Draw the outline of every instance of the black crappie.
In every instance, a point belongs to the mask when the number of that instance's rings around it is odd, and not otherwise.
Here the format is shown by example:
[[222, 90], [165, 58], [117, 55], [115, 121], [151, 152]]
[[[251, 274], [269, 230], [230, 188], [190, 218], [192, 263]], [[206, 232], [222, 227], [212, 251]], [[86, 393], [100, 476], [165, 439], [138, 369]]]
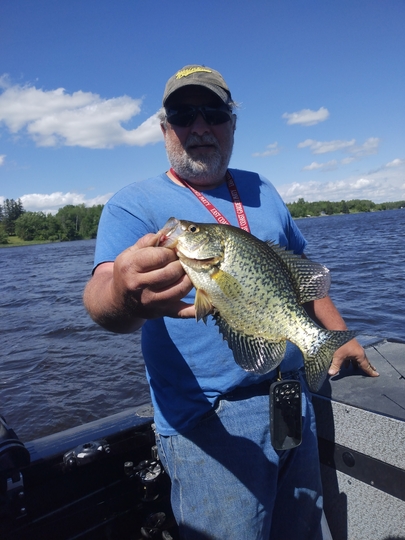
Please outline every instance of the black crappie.
[[307, 302], [327, 296], [330, 285], [330, 271], [320, 264], [300, 257], [273, 244], [267, 243], [240, 229], [228, 225], [197, 223], [170, 218], [161, 231], [160, 245], [175, 249], [181, 263], [196, 289], [195, 305], [197, 321], [211, 313], [233, 353], [236, 362], [244, 369], [262, 374], [271, 371], [279, 365], [285, 354], [287, 340], [295, 344], [303, 352], [306, 376], [311, 390], [317, 391], [324, 381], [335, 351], [357, 334], [352, 331], [331, 331], [323, 329], [313, 322], [302, 305]]

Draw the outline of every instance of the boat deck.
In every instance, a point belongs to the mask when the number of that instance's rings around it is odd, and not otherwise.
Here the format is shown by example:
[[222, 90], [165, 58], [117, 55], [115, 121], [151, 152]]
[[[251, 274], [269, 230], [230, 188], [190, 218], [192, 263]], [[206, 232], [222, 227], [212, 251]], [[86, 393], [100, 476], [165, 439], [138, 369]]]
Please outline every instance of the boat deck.
[[369, 359], [381, 376], [375, 378], [369, 377], [357, 368], [342, 369], [340, 374], [331, 378], [324, 384], [319, 393], [312, 395], [317, 419], [317, 426], [322, 475], [324, 490], [325, 512], [334, 540], [405, 540], [405, 461], [404, 457], [405, 439], [405, 344], [373, 340], [364, 344]]
[[[31, 464], [9, 472], [1, 481], [0, 500], [0, 531], [4, 540], [79, 540], [96, 540], [118, 538], [122, 540], [139, 540], [147, 537], [150, 520], [164, 512], [168, 519], [163, 526], [167, 530], [155, 537], [178, 538], [176, 526], [171, 515], [169, 495], [170, 481], [164, 473], [148, 480], [156, 465], [152, 424], [153, 409], [148, 404], [79, 427], [26, 443], [31, 457]], [[364, 344], [370, 361], [380, 373], [380, 377], [372, 378], [351, 367], [325, 382], [319, 393], [312, 395], [317, 418], [318, 436], [324, 494], [325, 512], [333, 540], [405, 540], [405, 357], [405, 344], [372, 339]], [[71, 463], [65, 456], [75, 449], [78, 458], [85, 448], [91, 448], [91, 441], [105, 449], [94, 461]]]

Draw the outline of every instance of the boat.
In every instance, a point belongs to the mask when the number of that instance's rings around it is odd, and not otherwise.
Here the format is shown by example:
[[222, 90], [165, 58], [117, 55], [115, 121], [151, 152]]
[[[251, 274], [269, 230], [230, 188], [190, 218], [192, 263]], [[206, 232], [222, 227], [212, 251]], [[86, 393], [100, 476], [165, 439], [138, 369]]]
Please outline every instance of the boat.
[[[22, 443], [3, 417], [0, 421], [0, 536], [2, 540], [98, 540], [102, 539], [133, 540], [153, 538], [178, 540], [179, 536], [170, 505], [170, 481], [159, 461], [154, 437], [153, 410], [149, 403], [87, 424], [35, 440]], [[325, 536], [334, 540], [405, 540], [405, 343], [371, 338], [364, 345], [369, 359], [381, 375], [377, 378], [366, 377], [361, 371], [350, 368], [329, 379], [313, 398], [317, 418], [319, 447], [324, 493], [324, 505], [328, 531]]]

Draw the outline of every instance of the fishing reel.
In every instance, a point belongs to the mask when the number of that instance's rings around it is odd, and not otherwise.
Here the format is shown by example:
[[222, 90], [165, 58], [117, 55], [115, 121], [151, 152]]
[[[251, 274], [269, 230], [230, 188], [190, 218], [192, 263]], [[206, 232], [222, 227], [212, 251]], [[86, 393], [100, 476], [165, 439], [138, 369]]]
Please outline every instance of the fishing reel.
[[129, 461], [124, 463], [124, 471], [127, 477], [138, 479], [140, 486], [140, 497], [143, 502], [150, 502], [156, 500], [159, 496], [159, 483], [161, 477], [164, 473], [164, 470], [158, 458], [156, 446], [153, 446], [151, 454], [152, 454], [151, 459], [141, 461], [138, 465], [134, 466], [134, 463]]
[[142, 504], [143, 510], [146, 512], [141, 523], [140, 533], [142, 539], [176, 540], [177, 536], [175, 531], [177, 527], [173, 516], [170, 504], [170, 480], [159, 460], [157, 446], [151, 447], [151, 458], [141, 461], [136, 465], [129, 461], [124, 463], [124, 471], [127, 477], [138, 484], [138, 496]]
[[63, 464], [66, 469], [73, 469], [97, 461], [104, 456], [110, 454], [110, 447], [107, 441], [103, 439], [95, 441], [91, 441], [78, 446], [74, 449], [64, 454], [63, 459]]

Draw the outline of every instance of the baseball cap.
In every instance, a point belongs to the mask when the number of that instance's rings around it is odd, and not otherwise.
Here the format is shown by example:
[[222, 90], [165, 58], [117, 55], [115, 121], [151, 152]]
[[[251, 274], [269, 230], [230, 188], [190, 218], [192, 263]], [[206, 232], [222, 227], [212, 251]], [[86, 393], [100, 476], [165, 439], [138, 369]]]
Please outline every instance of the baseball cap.
[[192, 85], [202, 86], [208, 89], [217, 95], [224, 103], [228, 104], [232, 102], [231, 93], [225, 81], [219, 72], [206, 66], [200, 65], [187, 65], [175, 73], [168, 81], [166, 85], [163, 97], [163, 106], [164, 106], [169, 97], [177, 90], [185, 86]]

